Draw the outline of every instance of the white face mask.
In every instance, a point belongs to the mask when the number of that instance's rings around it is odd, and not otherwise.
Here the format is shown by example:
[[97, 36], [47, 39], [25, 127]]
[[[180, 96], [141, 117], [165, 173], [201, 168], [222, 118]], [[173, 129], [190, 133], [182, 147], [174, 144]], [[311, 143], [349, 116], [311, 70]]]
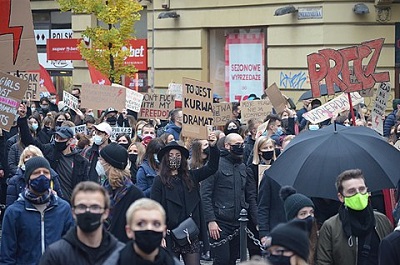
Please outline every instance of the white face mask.
[[319, 128], [320, 127], [316, 124], [310, 124], [309, 126], [309, 130], [314, 131], [314, 130], [318, 130]]
[[98, 175], [101, 176], [106, 176], [106, 173], [103, 166], [100, 162], [101, 161], [97, 161], [96, 166], [95, 168]]
[[103, 138], [101, 136], [97, 135], [96, 134], [93, 138], [94, 144], [97, 145], [101, 145], [103, 142]]
[[52, 99], [49, 101], [53, 104], [56, 104], [56, 99]]

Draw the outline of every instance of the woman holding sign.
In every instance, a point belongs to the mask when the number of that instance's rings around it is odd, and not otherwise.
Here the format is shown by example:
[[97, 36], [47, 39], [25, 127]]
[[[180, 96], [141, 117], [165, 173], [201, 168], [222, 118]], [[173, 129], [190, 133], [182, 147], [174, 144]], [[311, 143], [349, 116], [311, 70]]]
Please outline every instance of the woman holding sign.
[[[199, 182], [211, 176], [217, 171], [219, 164], [219, 151], [215, 144], [217, 140], [213, 132], [209, 136], [210, 153], [208, 162], [205, 166], [198, 169], [189, 170], [188, 161], [189, 151], [184, 147], [175, 142], [171, 142], [160, 150], [157, 155], [161, 163], [159, 175], [155, 178], [151, 194], [151, 198], [159, 202], [163, 206], [166, 211], [167, 219], [167, 228], [170, 232], [167, 235], [165, 244], [178, 258], [182, 255], [185, 265], [200, 265], [200, 241], [204, 241], [207, 234], [199, 190]], [[188, 221], [197, 226], [199, 233], [194, 235], [186, 240], [178, 240], [177, 235], [172, 231], [179, 226], [183, 221]]]

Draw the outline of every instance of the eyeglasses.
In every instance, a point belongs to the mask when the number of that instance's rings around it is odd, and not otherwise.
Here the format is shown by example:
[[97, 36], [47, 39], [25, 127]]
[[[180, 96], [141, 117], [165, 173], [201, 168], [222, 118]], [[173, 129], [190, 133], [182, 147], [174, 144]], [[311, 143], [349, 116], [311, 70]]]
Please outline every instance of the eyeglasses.
[[73, 207], [75, 214], [80, 214], [85, 213], [89, 211], [89, 212], [97, 214], [102, 213], [103, 213], [105, 208], [102, 207], [98, 205], [92, 205], [88, 206], [83, 204], [78, 204]]

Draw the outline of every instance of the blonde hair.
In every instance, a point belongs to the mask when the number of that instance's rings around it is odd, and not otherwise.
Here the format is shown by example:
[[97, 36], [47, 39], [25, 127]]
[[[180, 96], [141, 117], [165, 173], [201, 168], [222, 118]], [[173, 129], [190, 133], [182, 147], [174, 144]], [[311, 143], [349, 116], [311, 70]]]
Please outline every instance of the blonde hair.
[[164, 209], [161, 204], [154, 200], [147, 198], [141, 198], [132, 203], [128, 209], [126, 213], [126, 222], [128, 226], [131, 225], [133, 218], [134, 214], [139, 210], [156, 210], [160, 212], [162, 216], [163, 220], [162, 220], [164, 225], [166, 221], [166, 214]]
[[[264, 144], [268, 144], [272, 143], [275, 147], [275, 141], [272, 139], [266, 136], [261, 136], [256, 139], [253, 149], [253, 159], [252, 164], [257, 165], [261, 164], [260, 163], [259, 153], [260, 149]], [[275, 149], [273, 155], [272, 159], [275, 160], [276, 160], [276, 158]]]
[[37, 147], [33, 145], [29, 145], [29, 146], [25, 148], [22, 152], [19, 160], [18, 167], [22, 167], [25, 163], [24, 160], [25, 158], [29, 153], [33, 155], [33, 156], [37, 156], [44, 157], [42, 151]]
[[[142, 164], [144, 154], [145, 154], [146, 149], [142, 143], [138, 142], [132, 142], [128, 148], [128, 153], [132, 146], [136, 146], [138, 150], [138, 156], [136, 162], [135, 160], [135, 165], [138, 166], [141, 164]], [[129, 163], [131, 163], [130, 160]]]
[[112, 166], [103, 159], [103, 163], [102, 163], [107, 176], [109, 182], [112, 188], [114, 189], [122, 187], [124, 181], [126, 177], [130, 178], [130, 172], [128, 168], [123, 169], [119, 169]]

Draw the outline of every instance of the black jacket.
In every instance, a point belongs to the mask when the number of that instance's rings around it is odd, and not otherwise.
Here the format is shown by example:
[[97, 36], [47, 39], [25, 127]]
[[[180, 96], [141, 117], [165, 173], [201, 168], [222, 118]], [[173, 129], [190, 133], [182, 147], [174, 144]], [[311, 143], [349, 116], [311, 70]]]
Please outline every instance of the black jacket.
[[[171, 230], [177, 227], [184, 220], [191, 215], [200, 230], [200, 234], [199, 239], [202, 240], [207, 237], [207, 231], [205, 224], [199, 189], [199, 182], [204, 180], [215, 173], [217, 171], [219, 163], [219, 149], [215, 146], [210, 148], [210, 156], [208, 163], [203, 167], [189, 171], [190, 176], [195, 184], [195, 186], [190, 192], [185, 187], [184, 192], [184, 201], [181, 200], [181, 196], [173, 189], [167, 188], [162, 182], [159, 176], [156, 177], [154, 181], [151, 193], [151, 198], [159, 202], [163, 206], [166, 211], [167, 219], [167, 229]], [[186, 212], [182, 210], [186, 209]]]
[[103, 236], [101, 244], [96, 250], [96, 257], [91, 257], [89, 253], [86, 251], [85, 247], [79, 240], [77, 236], [77, 229], [72, 227], [62, 239], [50, 245], [46, 250], [40, 260], [40, 265], [68, 265], [72, 264], [87, 265], [116, 265], [119, 257], [119, 252], [124, 246], [124, 244], [120, 242], [113, 236], [109, 233], [103, 230]]
[[232, 157], [229, 151], [223, 150], [221, 154], [218, 171], [212, 176], [203, 182], [201, 186], [202, 199], [204, 205], [205, 219], [207, 223], [213, 221], [225, 223], [229, 225], [238, 226], [239, 224], [238, 220], [240, 216], [240, 212], [243, 208], [247, 209], [248, 205], [245, 201], [246, 167], [243, 162], [238, 163], [233, 161]]

